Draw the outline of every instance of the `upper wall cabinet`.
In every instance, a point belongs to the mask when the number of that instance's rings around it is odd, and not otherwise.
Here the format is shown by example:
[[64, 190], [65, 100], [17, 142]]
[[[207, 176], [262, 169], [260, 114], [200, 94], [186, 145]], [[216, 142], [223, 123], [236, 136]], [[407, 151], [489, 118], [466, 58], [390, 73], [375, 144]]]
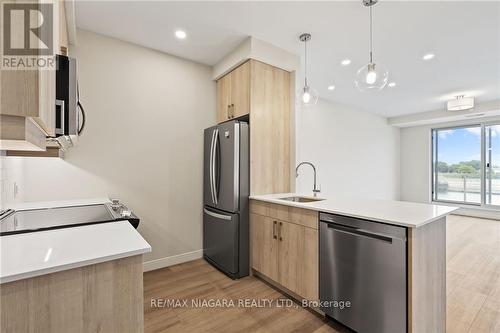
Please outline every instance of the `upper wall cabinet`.
[[[0, 134], [0, 150], [45, 150], [45, 140], [39, 140], [42, 138], [55, 136], [55, 125], [56, 76], [55, 69], [37, 69], [21, 70], [1, 69], [0, 74], [0, 119], [4, 130]], [[64, 2], [58, 1], [52, 1], [54, 16], [52, 34], [53, 46], [56, 54], [67, 54], [68, 43]], [[17, 43], [24, 43], [23, 39]], [[44, 19], [39, 16], [39, 20]], [[42, 31], [42, 35], [46, 32]]]
[[217, 121], [219, 123], [248, 114], [250, 110], [250, 62], [249, 60], [221, 78], [217, 82]]
[[286, 193], [290, 191], [290, 146], [291, 110], [293, 103], [293, 98], [290, 93], [294, 90], [291, 75], [288, 71], [252, 59], [247, 61], [217, 81], [217, 119], [219, 123], [245, 115], [249, 115], [250, 127], [250, 194]]
[[67, 22], [64, 1], [54, 1], [55, 9], [55, 13], [58, 13], [58, 20], [54, 23], [58, 25], [58, 27], [55, 31], [54, 42], [55, 40], [55, 53], [62, 55], [68, 55], [68, 51], [69, 45], [67, 27]]

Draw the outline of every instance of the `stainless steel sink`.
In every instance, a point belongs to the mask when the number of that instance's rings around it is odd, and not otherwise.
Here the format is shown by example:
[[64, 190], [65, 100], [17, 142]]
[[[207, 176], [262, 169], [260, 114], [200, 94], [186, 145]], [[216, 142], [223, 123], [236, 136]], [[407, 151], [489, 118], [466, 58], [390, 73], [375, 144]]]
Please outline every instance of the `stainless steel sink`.
[[291, 201], [295, 202], [304, 203], [320, 201], [325, 200], [326, 199], [316, 198], [307, 197], [299, 196], [293, 196], [289, 197], [279, 198], [279, 200]]

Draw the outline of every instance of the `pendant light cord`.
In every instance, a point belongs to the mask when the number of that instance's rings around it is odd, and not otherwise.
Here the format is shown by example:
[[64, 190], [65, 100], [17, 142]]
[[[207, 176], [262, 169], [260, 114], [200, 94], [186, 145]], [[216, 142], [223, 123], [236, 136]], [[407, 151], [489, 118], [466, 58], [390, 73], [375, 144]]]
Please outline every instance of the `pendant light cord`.
[[305, 78], [305, 85], [307, 88], [307, 38], [304, 42], [304, 50], [305, 58], [304, 62]]
[[370, 6], [369, 9], [370, 28], [370, 63], [373, 63], [373, 27], [372, 29], [373, 23], [372, 10], [372, 6]]

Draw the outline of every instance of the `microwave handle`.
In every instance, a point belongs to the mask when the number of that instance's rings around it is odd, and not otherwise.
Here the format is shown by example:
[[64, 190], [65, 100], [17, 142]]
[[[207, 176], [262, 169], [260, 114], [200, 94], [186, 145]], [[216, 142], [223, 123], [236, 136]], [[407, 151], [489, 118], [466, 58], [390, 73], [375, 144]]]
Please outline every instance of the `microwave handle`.
[[82, 120], [80, 124], [80, 116], [78, 119], [78, 131], [77, 133], [79, 137], [83, 131], [85, 127], [86, 119], [85, 110], [79, 100], [77, 103], [78, 110], [79, 108], [80, 112], [81, 110]]
[[78, 122], [77, 133], [79, 137], [83, 131], [85, 127], [86, 120], [86, 116], [85, 111], [80, 101], [80, 94], [79, 87], [79, 83], [77, 80], [77, 108], [81, 111], [82, 119], [81, 124], [80, 121], [80, 117], [78, 117]]
[[[65, 117], [64, 118], [65, 112], [65, 104], [64, 100], [62, 100], [56, 99], [55, 105], [60, 107], [60, 115], [61, 123], [60, 121], [61, 127], [59, 128], [55, 127], [55, 134], [57, 134], [64, 135]], [[57, 110], [54, 114], [54, 117], [56, 117]], [[56, 121], [54, 118], [54, 123], [55, 125]]]

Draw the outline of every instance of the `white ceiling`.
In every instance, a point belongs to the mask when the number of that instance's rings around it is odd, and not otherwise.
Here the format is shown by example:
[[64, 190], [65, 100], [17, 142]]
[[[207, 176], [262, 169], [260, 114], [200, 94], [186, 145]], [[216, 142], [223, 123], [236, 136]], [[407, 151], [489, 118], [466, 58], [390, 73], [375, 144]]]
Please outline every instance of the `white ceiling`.
[[[374, 7], [375, 61], [383, 64], [389, 69], [391, 81], [395, 81], [398, 86], [375, 93], [362, 93], [356, 90], [353, 82], [357, 69], [368, 62], [368, 10], [361, 5], [361, 1], [333, 2], [183, 2], [78, 1], [76, 5], [77, 27], [117, 38], [209, 65], [213, 65], [235, 47], [246, 37], [250, 35], [301, 55], [304, 47], [297, 39], [302, 32], [312, 33], [312, 39], [308, 44], [309, 79], [311, 86], [318, 90], [322, 98], [357, 107], [386, 116], [396, 116], [444, 108], [445, 100], [461, 92], [477, 97], [479, 103], [500, 98], [500, 2], [458, 1], [440, 1], [428, 2], [418, 1], [392, 2], [382, 0]], [[177, 40], [173, 34], [176, 29], [184, 29], [188, 35], [187, 40]], [[435, 59], [426, 63], [420, 58], [427, 52], [436, 53]], [[349, 57], [352, 61], [351, 66], [343, 67], [339, 61]], [[326, 89], [331, 83], [337, 87], [333, 92]]]

